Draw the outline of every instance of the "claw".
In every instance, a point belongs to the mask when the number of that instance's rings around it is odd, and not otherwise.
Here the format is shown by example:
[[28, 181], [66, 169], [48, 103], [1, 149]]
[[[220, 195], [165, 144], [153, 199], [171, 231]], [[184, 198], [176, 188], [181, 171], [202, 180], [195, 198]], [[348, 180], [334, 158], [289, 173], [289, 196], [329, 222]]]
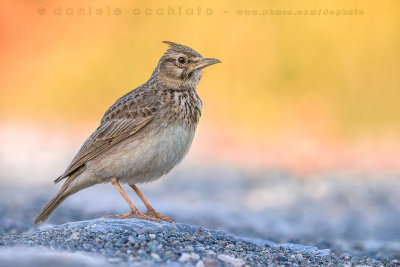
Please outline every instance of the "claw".
[[152, 217], [147, 214], [147, 213], [145, 214], [139, 211], [132, 211], [123, 214], [117, 215], [119, 214], [112, 214], [103, 216], [102, 218], [113, 218], [124, 219], [135, 218], [145, 220], [160, 222], [160, 219], [157, 217], [156, 216]]
[[161, 220], [170, 222], [171, 223], [176, 221], [172, 219], [159, 213], [153, 209], [148, 209], [148, 210], [145, 214], [145, 215], [152, 216]]
[[118, 218], [121, 219], [135, 218], [144, 220], [148, 220], [153, 221], [160, 222], [160, 219], [151, 217], [146, 214], [141, 213], [143, 212], [137, 211], [133, 211], [120, 215], [118, 215]]

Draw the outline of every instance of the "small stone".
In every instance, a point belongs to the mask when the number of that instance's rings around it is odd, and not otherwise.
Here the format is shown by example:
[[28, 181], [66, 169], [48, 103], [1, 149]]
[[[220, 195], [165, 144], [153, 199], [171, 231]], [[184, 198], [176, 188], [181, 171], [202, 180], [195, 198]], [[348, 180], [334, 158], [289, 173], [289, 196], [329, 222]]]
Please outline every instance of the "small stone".
[[218, 261], [212, 258], [203, 258], [202, 261], [205, 267], [216, 267], [220, 265]]
[[161, 260], [161, 259], [159, 255], [155, 253], [151, 253], [151, 257], [157, 261]]
[[193, 252], [194, 250], [193, 246], [188, 245], [186, 246], [185, 247], [185, 251]]
[[299, 262], [302, 262], [303, 260], [303, 255], [301, 254], [296, 254], [296, 257]]
[[[113, 235], [112, 233], [107, 233], [106, 237], [107, 235], [107, 239], [111, 239]], [[87, 235], [89, 235], [90, 236], [89, 232]]]
[[171, 259], [175, 256], [174, 255], [171, 251], [167, 251], [165, 254], [165, 257], [169, 259]]
[[108, 262], [115, 264], [115, 263], [119, 263], [120, 261], [120, 259], [116, 258], [108, 258]]
[[216, 255], [216, 251], [215, 253], [213, 250], [209, 250], [206, 252], [210, 255]]
[[194, 250], [195, 248], [195, 251], [201, 252], [204, 252], [205, 250], [205, 248], [204, 247], [200, 245], [201, 246], [195, 246]]
[[132, 261], [131, 262], [136, 260], [136, 256], [132, 255], [130, 255], [128, 259], [128, 261]]
[[231, 244], [229, 244], [225, 247], [228, 249], [234, 249], [235, 247], [235, 245]]
[[192, 241], [193, 239], [192, 235], [188, 234], [190, 233], [185, 233], [184, 236], [188, 241]]
[[182, 254], [178, 260], [181, 262], [185, 262], [190, 260], [191, 259], [191, 255], [187, 253], [182, 253]]
[[154, 234], [149, 234], [150, 239], [154, 239], [153, 240], [156, 238], [156, 235]]
[[290, 261], [296, 261], [296, 256], [295, 255], [291, 255], [290, 257]]
[[136, 241], [134, 237], [132, 236], [131, 235], [128, 239], [129, 243], [133, 245], [137, 242]]
[[224, 254], [220, 254], [216, 257], [220, 260], [227, 263], [231, 264], [236, 267], [243, 266], [245, 263], [245, 261], [241, 259], [237, 258]]
[[79, 239], [79, 235], [80, 236], [78, 232], [74, 232], [71, 236], [72, 239], [75, 240]]
[[346, 260], [350, 260], [351, 259], [351, 255], [348, 253], [343, 253], [340, 255], [340, 259]]
[[288, 258], [284, 256], [280, 255], [278, 255], [277, 258], [277, 260], [282, 261], [286, 261], [284, 262], [288, 261]]
[[191, 258], [194, 260], [199, 260], [200, 258], [200, 256], [199, 255], [195, 253], [191, 253]]
[[196, 267], [205, 267], [205, 266], [202, 260], [201, 260], [196, 263]]

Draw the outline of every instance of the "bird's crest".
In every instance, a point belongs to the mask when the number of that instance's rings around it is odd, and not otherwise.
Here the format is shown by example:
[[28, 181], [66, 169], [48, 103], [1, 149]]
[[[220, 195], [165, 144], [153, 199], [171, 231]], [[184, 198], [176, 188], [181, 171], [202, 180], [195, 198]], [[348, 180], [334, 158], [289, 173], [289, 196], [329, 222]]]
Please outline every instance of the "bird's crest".
[[169, 50], [173, 50], [173, 51], [182, 53], [189, 54], [196, 57], [201, 57], [201, 56], [198, 52], [187, 46], [180, 44], [168, 41], [163, 41], [163, 43], [165, 43], [169, 45]]

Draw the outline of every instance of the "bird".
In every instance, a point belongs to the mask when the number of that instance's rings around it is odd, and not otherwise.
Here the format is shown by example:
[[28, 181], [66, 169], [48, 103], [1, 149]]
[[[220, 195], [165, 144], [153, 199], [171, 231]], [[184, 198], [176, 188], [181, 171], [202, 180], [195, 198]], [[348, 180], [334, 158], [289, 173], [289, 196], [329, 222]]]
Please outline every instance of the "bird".
[[[202, 102], [197, 93], [196, 88], [202, 75], [204, 68], [222, 62], [214, 58], [205, 58], [193, 49], [184, 45], [168, 41], [163, 41], [169, 46], [162, 56], [147, 82], [122, 96], [107, 110], [102, 118], [98, 127], [84, 143], [63, 174], [53, 181], [54, 183], [65, 182], [56, 194], [43, 208], [34, 221], [34, 224], [45, 221], [52, 213], [65, 199], [81, 190], [97, 184], [110, 183], [116, 188], [128, 204], [130, 211], [116, 216], [120, 219], [135, 218], [144, 220], [173, 222], [174, 220], [157, 212], [138, 189], [137, 185], [157, 180], [172, 170], [175, 166], [179, 164], [188, 152], [193, 140], [202, 110]], [[129, 185], [139, 197], [146, 207], [147, 212], [141, 212], [131, 201], [122, 187], [120, 183]]]

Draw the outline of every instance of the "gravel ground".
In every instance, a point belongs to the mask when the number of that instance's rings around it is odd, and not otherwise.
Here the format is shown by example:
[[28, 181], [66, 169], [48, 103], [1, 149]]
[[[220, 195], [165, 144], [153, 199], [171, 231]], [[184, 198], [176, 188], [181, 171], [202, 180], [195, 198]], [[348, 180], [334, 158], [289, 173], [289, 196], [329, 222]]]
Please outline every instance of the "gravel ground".
[[[4, 236], [0, 241], [3, 246], [42, 246], [57, 250], [73, 252], [78, 251], [99, 255], [106, 260], [102, 263], [119, 264], [125, 264], [141, 266], [151, 265], [202, 266], [242, 266], [246, 265], [255, 266], [283, 266], [287, 265], [300, 266], [396, 266], [396, 262], [385, 260], [378, 261], [370, 258], [360, 259], [349, 254], [344, 254], [338, 257], [329, 253], [329, 250], [319, 250], [315, 248], [294, 245], [290, 246], [280, 246], [267, 242], [263, 245], [243, 240], [223, 232], [179, 223], [159, 223], [133, 219], [122, 220], [102, 219], [69, 223], [57, 226], [46, 226], [39, 230], [19, 235]], [[34, 264], [31, 260], [28, 264]]]
[[[348, 173], [332, 173], [309, 177], [303, 177], [280, 171], [252, 172], [221, 166], [184, 165], [166, 177], [152, 184], [139, 186], [155, 209], [179, 222], [174, 226], [165, 223], [155, 228], [154, 224], [135, 220], [123, 221], [84, 221], [101, 217], [106, 214], [125, 213], [128, 208], [123, 199], [111, 185], [99, 185], [82, 191], [67, 199], [50, 218], [47, 225], [38, 228], [32, 224], [33, 218], [57, 190], [60, 185], [52, 185], [51, 179], [38, 179], [15, 172], [0, 172], [0, 263], [10, 262], [10, 251], [22, 250], [33, 256], [30, 262], [40, 262], [45, 258], [49, 263], [56, 258], [63, 259], [72, 266], [91, 266], [91, 260], [99, 260], [102, 264], [153, 263], [159, 261], [168, 265], [227, 265], [230, 257], [239, 258], [251, 265], [258, 263], [312, 265], [326, 266], [328, 262], [336, 265], [400, 266], [400, 183], [399, 174], [383, 174], [376, 176], [366, 176]], [[201, 241], [197, 237], [200, 227], [217, 230], [202, 230], [207, 237]], [[127, 192], [140, 209], [144, 208], [128, 187]], [[95, 224], [104, 226], [96, 228], [96, 236], [86, 236]], [[191, 240], [185, 240], [184, 234], [196, 237]], [[197, 251], [196, 246], [204, 246], [205, 252]], [[302, 254], [303, 260], [298, 263], [297, 254]], [[237, 239], [218, 230], [241, 237]], [[29, 250], [15, 246], [33, 246]], [[64, 223], [84, 220], [80, 223]], [[74, 249], [80, 253], [75, 257]], [[131, 241], [124, 241], [131, 236]]]
[[91, 266], [102, 267], [108, 267], [113, 266], [104, 257], [84, 252], [76, 252], [62, 251], [44, 247], [29, 247], [23, 246], [1, 247], [0, 245], [0, 266], [15, 267], [51, 267], [55, 266], [60, 267], [87, 267]]

